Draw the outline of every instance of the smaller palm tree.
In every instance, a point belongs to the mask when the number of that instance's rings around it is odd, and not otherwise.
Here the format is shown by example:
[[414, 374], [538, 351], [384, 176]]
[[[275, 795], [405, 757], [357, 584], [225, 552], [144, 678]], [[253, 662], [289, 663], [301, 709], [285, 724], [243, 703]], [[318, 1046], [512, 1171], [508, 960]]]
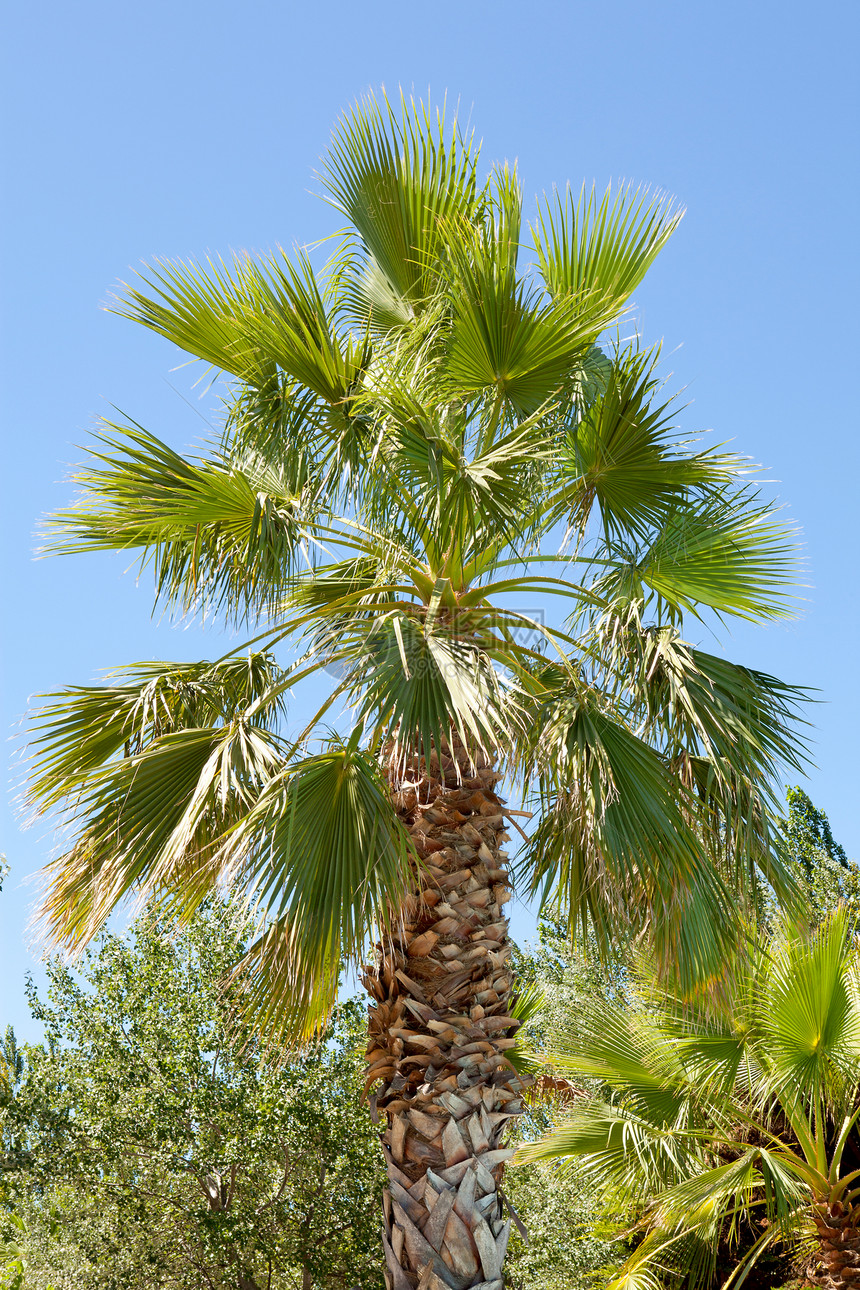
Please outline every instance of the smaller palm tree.
[[841, 909], [813, 933], [783, 932], [734, 963], [718, 999], [692, 1006], [655, 989], [653, 973], [641, 965], [635, 973], [635, 1005], [603, 998], [589, 1001], [578, 1029], [552, 1058], [568, 1076], [597, 1082], [599, 1091], [581, 1100], [566, 1121], [540, 1141], [520, 1149], [517, 1161], [559, 1158], [581, 1169], [602, 1195], [641, 1208], [645, 1236], [612, 1284], [611, 1290], [654, 1290], [669, 1273], [692, 1287], [713, 1283], [719, 1253], [729, 1247], [736, 1265], [724, 1285], [740, 1286], [764, 1251], [779, 1244], [801, 1263], [808, 1280], [833, 1290], [860, 1282], [860, 968], [860, 952]]

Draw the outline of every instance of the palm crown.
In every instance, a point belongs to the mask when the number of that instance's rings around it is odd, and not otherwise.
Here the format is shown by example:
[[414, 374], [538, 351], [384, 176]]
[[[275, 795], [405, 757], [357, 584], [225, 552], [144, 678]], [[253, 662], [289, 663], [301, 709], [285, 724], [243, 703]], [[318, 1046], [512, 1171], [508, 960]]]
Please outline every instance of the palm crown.
[[[692, 978], [716, 971], [727, 932], [727, 888], [753, 896], [760, 881], [785, 885], [770, 845], [770, 783], [779, 760], [797, 761], [790, 726], [797, 693], [774, 679], [699, 650], [682, 639], [684, 619], [712, 613], [764, 620], [787, 614], [794, 540], [731, 455], [678, 440], [653, 350], [597, 340], [611, 331], [681, 216], [667, 199], [638, 190], [552, 195], [526, 231], [516, 170], [506, 165], [479, 180], [477, 147], [419, 107], [367, 101], [340, 123], [320, 179], [347, 227], [321, 276], [304, 253], [201, 264], [158, 263], [116, 308], [227, 376], [223, 442], [192, 459], [135, 424], [108, 424], [80, 476], [81, 500], [49, 521], [54, 551], [141, 548], [164, 606], [250, 625], [251, 642], [214, 663], [140, 663], [118, 671], [107, 684], [50, 694], [36, 718], [33, 800], [43, 809], [67, 802], [78, 833], [51, 867], [44, 911], [54, 937], [78, 946], [131, 889], [169, 899], [186, 913], [221, 881], [244, 882], [257, 901], [264, 930], [251, 960], [261, 998], [293, 1032], [309, 1033], [332, 1004], [343, 959], [361, 959], [373, 927], [388, 927], [419, 882], [422, 847], [392, 791], [489, 764], [531, 793], [538, 821], [517, 865], [526, 889], [609, 937], [650, 926], [659, 951], [688, 965]], [[307, 728], [287, 734], [290, 690], [310, 676], [326, 682]], [[292, 662], [277, 662], [281, 642], [293, 646]], [[522, 608], [544, 603], [548, 621]]]

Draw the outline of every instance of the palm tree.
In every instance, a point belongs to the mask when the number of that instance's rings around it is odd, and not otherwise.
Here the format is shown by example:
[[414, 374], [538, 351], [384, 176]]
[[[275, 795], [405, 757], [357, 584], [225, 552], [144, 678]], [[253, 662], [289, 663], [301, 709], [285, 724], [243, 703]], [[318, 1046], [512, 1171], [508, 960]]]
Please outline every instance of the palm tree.
[[[530, 236], [532, 263], [523, 271], [522, 197], [515, 170], [505, 164], [480, 181], [475, 144], [415, 104], [366, 101], [340, 122], [320, 179], [347, 228], [321, 275], [305, 253], [201, 264], [159, 263], [116, 307], [226, 376], [223, 442], [195, 458], [182, 456], [137, 424], [109, 424], [80, 475], [81, 500], [49, 521], [54, 551], [141, 549], [163, 607], [248, 625], [253, 639], [214, 663], [135, 663], [105, 684], [49, 695], [36, 719], [32, 799], [42, 811], [69, 803], [74, 840], [50, 866], [43, 915], [52, 938], [79, 948], [130, 891], [163, 900], [183, 917], [217, 884], [242, 883], [257, 906], [262, 929], [245, 966], [251, 1000], [269, 1033], [306, 1038], [332, 1008], [343, 963], [364, 964], [369, 995], [368, 1087], [389, 1164], [384, 1246], [389, 1287], [499, 1286], [508, 1230], [498, 1195], [504, 1126], [522, 1110], [522, 1083], [508, 1058], [517, 1025], [508, 959], [509, 826], [527, 838], [518, 870], [526, 890], [609, 941], [650, 929], [658, 955], [687, 964], [691, 983], [716, 971], [730, 934], [729, 911], [766, 882], [786, 888], [771, 846], [771, 778], [780, 759], [796, 760], [790, 726], [798, 694], [776, 680], [696, 649], [681, 638], [685, 613], [770, 619], [787, 613], [794, 540], [731, 456], [678, 440], [653, 351], [596, 342], [614, 324], [681, 217], [667, 199], [640, 191], [561, 193], [543, 202]], [[498, 791], [505, 776], [531, 793], [538, 818], [529, 837]], [[315, 714], [301, 730], [285, 706], [302, 681], [315, 683]]]
[[644, 1209], [646, 1235], [613, 1284], [626, 1290], [660, 1286], [660, 1272], [688, 1279], [691, 1286], [711, 1284], [720, 1247], [740, 1247], [742, 1254], [724, 1285], [740, 1286], [763, 1251], [778, 1243], [803, 1260], [806, 1278], [831, 1290], [856, 1283], [860, 1266], [860, 950], [843, 907], [812, 932], [782, 932], [769, 943], [739, 957], [717, 996], [696, 1007], [655, 987], [653, 969], [640, 967], [637, 981], [639, 1008], [597, 997], [587, 1005], [576, 1034], [566, 1037], [552, 1059], [573, 1079], [599, 1081], [598, 1092], [579, 1102], [573, 1115], [541, 1141], [521, 1149], [522, 1160], [562, 1158], [577, 1163], [602, 1194]]

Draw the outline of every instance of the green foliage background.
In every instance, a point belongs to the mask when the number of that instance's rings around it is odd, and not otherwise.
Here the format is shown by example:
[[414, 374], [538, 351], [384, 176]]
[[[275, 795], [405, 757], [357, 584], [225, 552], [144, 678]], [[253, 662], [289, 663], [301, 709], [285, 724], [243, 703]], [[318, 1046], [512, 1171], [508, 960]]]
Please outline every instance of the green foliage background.
[[[382, 1290], [378, 1216], [385, 1173], [375, 1129], [362, 1096], [365, 1016], [362, 1000], [343, 1002], [321, 1042], [280, 1064], [271, 1063], [240, 1024], [223, 982], [244, 951], [247, 923], [236, 906], [209, 903], [183, 931], [171, 933], [149, 912], [139, 918], [127, 937], [105, 936], [74, 971], [57, 960], [50, 965], [47, 998], [30, 991], [31, 1008], [45, 1028], [45, 1043], [18, 1048], [9, 1030], [2, 1046], [2, 1198], [4, 1290], [142, 1290], [152, 1287], [264, 1290]], [[551, 1166], [535, 1165], [509, 1172], [504, 1188], [529, 1235], [528, 1243], [517, 1233], [511, 1241], [507, 1274], [512, 1287], [580, 1290], [600, 1283], [603, 1270], [621, 1259], [616, 1218], [600, 1214], [583, 1186]], [[545, 1026], [575, 1014], [576, 1000], [599, 976], [571, 952], [560, 929], [546, 925], [540, 946], [517, 957], [521, 977], [546, 991]], [[530, 1138], [550, 1125], [553, 1105], [533, 1106], [521, 1129]]]
[[[146, 915], [135, 924], [128, 942], [108, 935], [75, 973], [56, 962], [51, 965], [48, 999], [31, 996], [32, 1011], [45, 1024], [45, 1043], [25, 1048], [7, 1085], [2, 1115], [6, 1204], [25, 1224], [26, 1286], [38, 1290], [90, 1287], [267, 1287], [301, 1285], [306, 1271], [318, 1287], [347, 1285], [376, 1290], [382, 1283], [378, 1265], [377, 1232], [382, 1176], [373, 1127], [360, 1099], [362, 1008], [357, 1002], [343, 1003], [319, 1045], [281, 1066], [270, 1065], [236, 1020], [222, 981], [243, 950], [244, 920], [230, 907], [210, 905], [180, 934], [169, 939], [156, 919]], [[7, 1073], [16, 1063], [14, 1038], [6, 1035]]]

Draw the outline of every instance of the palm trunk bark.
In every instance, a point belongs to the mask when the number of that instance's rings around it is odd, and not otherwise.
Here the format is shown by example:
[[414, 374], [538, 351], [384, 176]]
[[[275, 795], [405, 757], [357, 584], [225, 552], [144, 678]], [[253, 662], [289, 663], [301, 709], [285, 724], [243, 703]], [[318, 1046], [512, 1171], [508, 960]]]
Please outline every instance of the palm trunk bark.
[[815, 1220], [820, 1242], [820, 1251], [817, 1262], [818, 1266], [807, 1270], [808, 1279], [827, 1290], [844, 1290], [848, 1287], [860, 1287], [860, 1208], [845, 1208], [838, 1202], [815, 1214]]
[[388, 943], [377, 945], [377, 960], [363, 978], [373, 1001], [369, 1011], [368, 1078], [373, 1113], [385, 1123], [382, 1138], [390, 1183], [384, 1194], [383, 1241], [387, 1290], [503, 1290], [502, 1270], [512, 1218], [503, 1215], [499, 1185], [505, 1162], [514, 1152], [501, 1146], [504, 1129], [523, 1109], [521, 1092], [528, 1081], [516, 1075], [506, 1056], [518, 1024], [509, 1015], [512, 988], [507, 922], [502, 909], [508, 898], [503, 807], [493, 788], [501, 777], [478, 757], [477, 770], [458, 749], [461, 764], [431, 756], [431, 774], [395, 793], [395, 804], [427, 866], [420, 885], [409, 901]]

